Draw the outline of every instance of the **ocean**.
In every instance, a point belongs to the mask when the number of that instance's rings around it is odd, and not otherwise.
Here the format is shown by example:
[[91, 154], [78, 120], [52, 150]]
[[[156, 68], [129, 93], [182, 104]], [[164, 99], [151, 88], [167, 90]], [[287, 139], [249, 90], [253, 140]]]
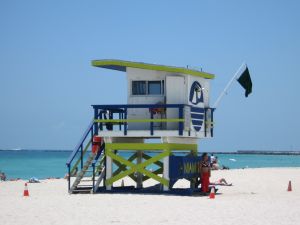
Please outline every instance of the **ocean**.
[[[19, 150], [17, 151], [0, 151], [0, 171], [5, 172], [8, 179], [16, 179], [14, 178], [28, 179], [32, 177], [35, 177], [39, 179], [43, 179], [51, 177], [63, 177], [67, 172], [66, 162], [72, 151], [40, 151], [36, 150], [28, 151]], [[218, 157], [220, 165], [228, 166], [230, 169], [245, 168], [253, 168], [276, 167], [300, 167], [300, 155], [272, 155], [250, 154], [213, 154]]]

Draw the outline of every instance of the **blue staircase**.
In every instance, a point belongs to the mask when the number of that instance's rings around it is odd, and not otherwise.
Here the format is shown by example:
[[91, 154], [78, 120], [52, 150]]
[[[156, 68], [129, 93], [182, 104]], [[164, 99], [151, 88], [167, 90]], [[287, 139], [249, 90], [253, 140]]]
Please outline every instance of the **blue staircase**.
[[97, 135], [97, 130], [95, 130], [94, 119], [89, 125], [82, 137], [80, 141], [71, 154], [66, 164], [68, 169], [68, 190], [70, 194], [77, 193], [95, 193], [98, 189], [101, 182], [104, 178], [105, 170], [105, 153], [104, 155], [105, 144], [103, 143], [97, 153], [93, 153], [91, 150], [92, 142], [94, 135]]

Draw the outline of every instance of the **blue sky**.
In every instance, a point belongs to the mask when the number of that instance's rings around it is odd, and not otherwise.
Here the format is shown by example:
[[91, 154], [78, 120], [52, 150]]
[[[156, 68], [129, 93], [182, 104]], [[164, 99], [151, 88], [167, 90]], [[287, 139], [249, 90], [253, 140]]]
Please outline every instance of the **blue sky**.
[[[112, 58], [178, 66], [194, 66], [215, 74], [216, 78], [212, 83], [211, 105], [243, 61], [247, 61], [253, 82], [253, 93], [245, 99], [243, 90], [236, 82], [221, 103], [215, 114], [215, 138], [200, 141], [199, 151], [232, 151], [242, 149], [300, 150], [300, 142], [298, 130], [300, 123], [298, 118], [300, 111], [297, 88], [300, 82], [299, 69], [300, 47], [300, 1], [212, 1], [155, 1], [23, 1], [5, 0], [0, 3], [0, 149], [22, 148], [45, 149], [73, 149], [93, 115], [91, 104], [111, 104], [126, 103], [126, 74], [90, 67], [90, 60]], [[116, 91], [112, 91], [112, 83]]]

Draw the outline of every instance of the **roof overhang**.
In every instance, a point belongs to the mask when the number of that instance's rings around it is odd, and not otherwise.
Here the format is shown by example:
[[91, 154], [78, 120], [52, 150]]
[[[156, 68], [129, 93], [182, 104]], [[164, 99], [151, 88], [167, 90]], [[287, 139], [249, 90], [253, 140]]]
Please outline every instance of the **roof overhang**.
[[196, 70], [180, 67], [166, 66], [164, 65], [150, 64], [139, 62], [135, 62], [119, 60], [106, 59], [104, 60], [92, 60], [91, 65], [92, 63], [92, 66], [104, 68], [109, 69], [126, 72], [127, 67], [134, 68], [149, 70], [160, 71], [175, 73], [185, 74], [194, 76], [201, 77], [208, 79], [213, 79], [214, 75], [212, 74]]

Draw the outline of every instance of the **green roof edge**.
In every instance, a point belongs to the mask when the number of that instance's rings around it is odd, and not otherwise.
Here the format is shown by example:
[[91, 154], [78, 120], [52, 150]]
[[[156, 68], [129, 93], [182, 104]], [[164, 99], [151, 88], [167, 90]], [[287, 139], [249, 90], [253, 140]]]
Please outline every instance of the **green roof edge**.
[[102, 60], [92, 60], [91, 62], [92, 66], [98, 67], [113, 66], [117, 66], [135, 68], [151, 70], [161, 71], [179, 73], [191, 75], [201, 77], [208, 79], [213, 79], [215, 76], [211, 74], [204, 72], [199, 71], [186, 68], [170, 66], [161, 65], [144, 63], [140, 62], [136, 62], [120, 60], [106, 59]]

